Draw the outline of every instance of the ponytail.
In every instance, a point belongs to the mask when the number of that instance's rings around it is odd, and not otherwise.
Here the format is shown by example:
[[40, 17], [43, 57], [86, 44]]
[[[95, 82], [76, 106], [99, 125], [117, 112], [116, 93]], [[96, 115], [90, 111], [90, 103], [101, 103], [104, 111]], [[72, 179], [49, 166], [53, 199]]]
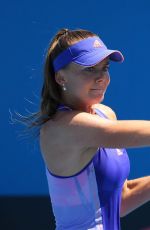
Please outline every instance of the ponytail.
[[80, 29], [75, 30], [71, 30], [64, 28], [60, 30], [59, 30], [52, 40], [50, 44], [45, 58], [44, 69], [44, 80], [41, 92], [40, 109], [40, 111], [33, 113], [28, 116], [23, 116], [18, 113], [17, 112], [18, 119], [11, 120], [16, 123], [17, 122], [19, 122], [23, 124], [27, 127], [27, 131], [25, 129], [25, 134], [28, 130], [32, 130], [32, 128], [38, 128], [36, 133], [32, 132], [35, 134], [32, 136], [39, 136], [39, 131], [42, 125], [49, 120], [54, 118], [55, 115], [59, 104], [62, 103], [62, 91], [61, 87], [55, 80], [55, 74], [53, 66], [53, 61], [60, 53], [71, 45], [76, 43], [77, 41], [90, 37], [97, 35], [89, 31]]

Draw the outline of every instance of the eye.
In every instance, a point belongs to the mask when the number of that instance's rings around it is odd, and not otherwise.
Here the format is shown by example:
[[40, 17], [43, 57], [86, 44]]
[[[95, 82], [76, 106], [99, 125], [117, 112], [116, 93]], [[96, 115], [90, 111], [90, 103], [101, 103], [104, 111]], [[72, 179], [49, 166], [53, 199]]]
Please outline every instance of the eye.
[[95, 69], [92, 65], [91, 67], [87, 67], [86, 70], [86, 71], [90, 72], [94, 72], [95, 70]]
[[107, 72], [109, 69], [109, 65], [108, 65], [104, 67], [103, 70], [105, 72]]

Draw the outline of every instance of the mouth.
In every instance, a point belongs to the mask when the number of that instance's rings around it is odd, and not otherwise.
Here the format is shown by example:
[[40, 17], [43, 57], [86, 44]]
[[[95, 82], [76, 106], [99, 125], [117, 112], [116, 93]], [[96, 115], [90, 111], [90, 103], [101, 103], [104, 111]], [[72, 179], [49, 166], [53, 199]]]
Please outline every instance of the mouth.
[[92, 90], [93, 94], [100, 95], [105, 94], [105, 91], [107, 90], [101, 89], [92, 89], [91, 92]]
[[99, 89], [90, 89], [93, 90], [101, 90]]
[[92, 90], [105, 91], [104, 89], [90, 89]]

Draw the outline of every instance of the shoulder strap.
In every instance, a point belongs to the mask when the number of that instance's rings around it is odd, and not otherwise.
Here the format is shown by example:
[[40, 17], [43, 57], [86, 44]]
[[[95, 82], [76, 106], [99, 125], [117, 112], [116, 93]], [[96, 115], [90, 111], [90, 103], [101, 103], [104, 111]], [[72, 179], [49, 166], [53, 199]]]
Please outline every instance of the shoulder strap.
[[[60, 104], [57, 109], [57, 110], [66, 111], [68, 110], [71, 111], [73, 110], [69, 107], [62, 104]], [[97, 114], [101, 117], [108, 119], [108, 117], [100, 110], [96, 108], [94, 108], [94, 109], [96, 113]]]
[[95, 111], [99, 116], [104, 118], [109, 119], [102, 111], [96, 108], [94, 108]]
[[67, 111], [66, 110], [72, 111], [73, 110], [69, 107], [62, 104], [61, 104], [57, 107], [57, 110]]

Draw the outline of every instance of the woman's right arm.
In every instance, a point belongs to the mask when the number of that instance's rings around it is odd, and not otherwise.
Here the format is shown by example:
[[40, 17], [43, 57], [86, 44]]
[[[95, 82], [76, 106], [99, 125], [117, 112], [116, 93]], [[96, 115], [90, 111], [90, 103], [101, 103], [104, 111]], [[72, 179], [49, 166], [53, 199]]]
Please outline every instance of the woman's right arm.
[[150, 146], [150, 121], [138, 120], [110, 120], [101, 118], [97, 115], [93, 115], [85, 112], [70, 112], [66, 117], [64, 123], [66, 130], [66, 134], [71, 135], [71, 140], [75, 141], [82, 148], [94, 147], [117, 148], [126, 148], [135, 147]]

